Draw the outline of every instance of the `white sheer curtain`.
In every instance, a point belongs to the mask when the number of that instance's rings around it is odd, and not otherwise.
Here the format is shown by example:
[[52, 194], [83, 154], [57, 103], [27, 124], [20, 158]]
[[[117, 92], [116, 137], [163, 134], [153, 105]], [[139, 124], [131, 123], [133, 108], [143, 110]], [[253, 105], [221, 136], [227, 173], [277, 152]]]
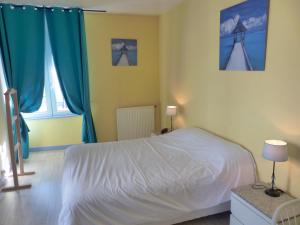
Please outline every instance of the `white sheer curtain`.
[[4, 96], [3, 94], [6, 89], [4, 78], [1, 54], [0, 57], [0, 106], [0, 172], [1, 170], [0, 177], [0, 187], [3, 180], [2, 177], [2, 172], [4, 172], [8, 173], [10, 170], [9, 156], [8, 141], [7, 125], [6, 118], [6, 114], [4, 100]]

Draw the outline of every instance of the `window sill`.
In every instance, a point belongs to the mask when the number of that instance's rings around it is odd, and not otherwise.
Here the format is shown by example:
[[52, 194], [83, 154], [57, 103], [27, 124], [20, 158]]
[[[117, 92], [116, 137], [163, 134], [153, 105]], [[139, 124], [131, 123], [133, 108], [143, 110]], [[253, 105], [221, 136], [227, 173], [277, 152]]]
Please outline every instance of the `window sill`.
[[62, 115], [56, 115], [54, 116], [50, 115], [52, 116], [48, 115], [40, 115], [39, 117], [39, 115], [32, 117], [24, 117], [24, 119], [29, 121], [40, 120], [58, 119], [68, 118], [73, 117], [79, 117], [82, 115], [72, 114], [66, 114]]

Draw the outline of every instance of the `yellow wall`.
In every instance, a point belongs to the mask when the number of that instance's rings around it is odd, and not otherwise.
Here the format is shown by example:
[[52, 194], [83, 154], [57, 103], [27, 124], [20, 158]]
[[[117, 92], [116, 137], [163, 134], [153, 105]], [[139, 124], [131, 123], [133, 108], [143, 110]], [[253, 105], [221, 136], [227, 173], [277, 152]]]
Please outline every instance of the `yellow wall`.
[[27, 124], [30, 130], [29, 134], [30, 140], [30, 147], [35, 147], [56, 146], [73, 144], [77, 144], [81, 143], [81, 129], [82, 119], [79, 115], [74, 117], [60, 118], [53, 119], [39, 120], [26, 120]]
[[[272, 163], [263, 159], [261, 155], [264, 139], [283, 139], [288, 142], [290, 158], [289, 163], [279, 163], [277, 170], [277, 184], [300, 198], [300, 76], [299, 72], [300, 40], [300, 28], [299, 24], [300, 18], [300, 0], [271, 0], [270, 11], [266, 68], [265, 72], [224, 72], [218, 70], [219, 54], [219, 16], [220, 10], [242, 1], [232, 0], [186, 0], [182, 4], [160, 17], [160, 46], [161, 98], [163, 109], [166, 104], [179, 104], [181, 112], [177, 118], [177, 126], [194, 126], [201, 127], [240, 144], [253, 152], [258, 165], [259, 175], [263, 181], [270, 181]], [[162, 109], [162, 125], [166, 125], [166, 119]]]
[[[93, 13], [86, 13], [85, 18], [89, 61], [90, 81], [92, 108], [97, 135], [101, 141], [107, 141], [116, 140], [116, 110], [118, 107], [142, 105], [148, 105], [159, 104], [160, 97], [159, 90], [158, 50], [158, 18], [150, 16], [138, 16], [116, 15]], [[138, 43], [138, 66], [134, 67], [118, 67], [112, 66], [111, 51], [111, 38], [126, 38], [137, 39]], [[158, 126], [160, 121], [157, 121]]]
[[[90, 82], [92, 109], [97, 136], [100, 141], [109, 141], [116, 140], [116, 111], [117, 107], [144, 105], [151, 105], [155, 104], [159, 106], [159, 81], [158, 58], [158, 17], [152, 16], [135, 16], [93, 13], [85, 13], [85, 23], [88, 53]], [[75, 117], [63, 119], [37, 120], [27, 121], [30, 129], [30, 143], [32, 147], [39, 146], [48, 146], [81, 143], [81, 117]], [[130, 38], [138, 40], [138, 66], [130, 67], [116, 67], [112, 66], [111, 53], [111, 38]], [[160, 110], [158, 106], [157, 111], [157, 130], [160, 125], [159, 115]]]

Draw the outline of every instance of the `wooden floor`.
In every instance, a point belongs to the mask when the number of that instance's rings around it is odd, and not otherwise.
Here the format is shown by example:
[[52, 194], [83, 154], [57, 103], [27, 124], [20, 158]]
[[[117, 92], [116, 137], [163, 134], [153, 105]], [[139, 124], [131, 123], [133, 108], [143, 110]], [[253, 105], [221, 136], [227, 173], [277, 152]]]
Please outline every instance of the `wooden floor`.
[[[63, 151], [50, 151], [48, 152], [41, 152], [31, 153], [30, 159], [25, 164], [26, 171], [32, 170], [36, 171], [36, 175], [28, 177], [20, 177], [20, 183], [24, 184], [27, 182], [33, 184], [33, 188], [17, 192], [4, 193], [0, 193], [0, 225], [57, 225], [58, 216], [61, 206], [61, 179], [63, 164]], [[179, 224], [182, 225], [229, 225], [229, 214], [227, 213], [221, 214]]]

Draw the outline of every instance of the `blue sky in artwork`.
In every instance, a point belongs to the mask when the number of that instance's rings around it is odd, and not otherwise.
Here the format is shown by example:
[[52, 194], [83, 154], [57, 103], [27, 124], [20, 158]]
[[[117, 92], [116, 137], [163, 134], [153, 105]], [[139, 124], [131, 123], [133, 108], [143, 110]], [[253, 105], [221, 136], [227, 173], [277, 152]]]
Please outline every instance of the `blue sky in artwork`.
[[132, 48], [136, 48], [137, 44], [137, 40], [131, 39], [112, 39], [112, 43], [113, 47], [118, 48], [118, 45], [123, 43], [127, 46], [130, 46]]
[[268, 11], [268, 0], [248, 0], [232, 7], [230, 7], [221, 11], [221, 15], [220, 19], [221, 19], [220, 33], [221, 37], [223, 36], [230, 35], [231, 32], [236, 24], [237, 20], [240, 19], [248, 31], [257, 31], [266, 29], [267, 17]]
[[[220, 59], [219, 66], [220, 70], [226, 70], [232, 55], [236, 43], [241, 42], [244, 54], [247, 59], [247, 66], [252, 65], [247, 69], [252, 68], [252, 70], [261, 71], [265, 70], [266, 43], [267, 29], [268, 18], [269, 0], [248, 0], [220, 11]], [[246, 30], [244, 33], [239, 35], [239, 39], [237, 39], [237, 34], [232, 33], [234, 30], [240, 22]], [[239, 62], [237, 60], [233, 62]]]
[[128, 60], [128, 65], [131, 66], [137, 65], [137, 40], [135, 39], [112, 39], [112, 64], [114, 65], [118, 65], [119, 62], [123, 52], [122, 49], [125, 45], [126, 49], [126, 56]]

